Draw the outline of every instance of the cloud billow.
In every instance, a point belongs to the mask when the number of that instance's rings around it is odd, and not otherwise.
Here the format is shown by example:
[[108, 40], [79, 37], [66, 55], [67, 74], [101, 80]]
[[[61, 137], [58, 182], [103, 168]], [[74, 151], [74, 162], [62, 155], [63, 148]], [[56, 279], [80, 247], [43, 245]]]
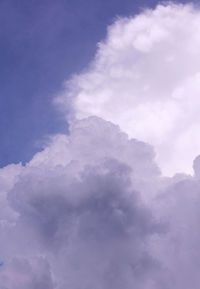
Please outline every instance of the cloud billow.
[[[101, 44], [95, 60], [89, 71], [73, 79], [70, 93], [79, 88], [74, 108], [80, 120], [72, 120], [69, 135], [54, 135], [41, 153], [37, 153], [27, 165], [10, 165], [0, 170], [0, 289], [67, 289], [186, 289], [190, 288], [199, 289], [200, 237], [199, 223], [200, 187], [200, 156], [196, 157], [193, 163], [194, 175], [178, 174], [172, 177], [164, 177], [155, 161], [156, 155], [152, 146], [140, 140], [135, 139], [137, 130], [141, 120], [139, 112], [149, 113], [149, 109], [155, 105], [155, 120], [157, 124], [155, 130], [161, 132], [157, 135], [152, 134], [152, 127], [145, 127], [146, 120], [144, 117], [144, 132], [157, 138], [161, 136], [171, 141], [170, 135], [177, 146], [177, 139], [173, 138], [173, 131], [168, 136], [168, 108], [173, 117], [180, 108], [178, 103], [181, 97], [183, 111], [187, 102], [186, 92], [199, 80], [196, 71], [198, 60], [193, 67], [194, 59], [188, 60], [188, 75], [178, 74], [179, 66], [172, 76], [169, 70], [179, 62], [187, 51], [198, 54], [190, 42], [176, 54], [175, 50], [175, 31], [179, 40], [183, 41], [193, 25], [199, 21], [199, 11], [188, 5], [171, 5], [159, 6], [154, 10], [145, 11], [134, 18], [119, 20], [110, 27], [107, 40]], [[159, 75], [157, 70], [162, 58], [165, 76]], [[184, 32], [180, 26], [188, 22], [192, 24]], [[185, 76], [188, 80], [174, 92], [174, 88], [178, 82], [182, 85]], [[185, 168], [177, 157], [175, 167]], [[166, 112], [166, 118], [160, 120], [160, 107], [162, 112]], [[150, 80], [149, 87], [144, 81], [144, 73]], [[118, 96], [123, 91], [127, 104]], [[130, 120], [127, 127], [123, 126], [125, 117]], [[141, 92], [139, 101], [134, 96], [136, 92]], [[82, 117], [95, 113], [106, 119], [95, 116]], [[195, 102], [197, 89], [191, 94]], [[146, 70], [146, 62], [153, 70]], [[119, 42], [119, 36], [123, 31], [123, 38]], [[113, 120], [118, 126], [104, 119]], [[198, 42], [193, 33], [192, 40]], [[105, 65], [105, 76], [101, 71]], [[127, 116], [120, 113], [127, 110]], [[189, 73], [194, 73], [195, 77], [190, 77]], [[102, 94], [102, 84], [106, 90]], [[159, 101], [159, 97], [163, 98], [163, 103]], [[97, 106], [92, 106], [95, 99]], [[159, 148], [156, 143], [155, 152]], [[170, 80], [169, 85], [164, 80]], [[188, 107], [191, 114], [192, 107]], [[101, 95], [98, 99], [98, 90]]]
[[[16, 255], [16, 259], [22, 257], [29, 262], [33, 258], [45, 256], [53, 273], [52, 284], [57, 284], [55, 288], [76, 288], [81, 286], [85, 288], [122, 288], [132, 288], [134, 283], [138, 288], [143, 288], [144, 284], [151, 284], [150, 272], [156, 276], [157, 262], [149, 253], [147, 247], [149, 236], [163, 233], [162, 225], [155, 220], [150, 209], [144, 204], [139, 193], [133, 184], [137, 180], [143, 184], [145, 177], [147, 184], [152, 176], [159, 177], [159, 171], [153, 161], [153, 153], [151, 147], [141, 142], [130, 140], [115, 126], [96, 117], [76, 123], [69, 136], [63, 136], [66, 142], [62, 152], [62, 160], [58, 156], [54, 163], [50, 165], [48, 157], [55, 156], [60, 149], [60, 136], [54, 139], [51, 145], [41, 152], [19, 172], [19, 176], [13, 186], [8, 193], [8, 199], [12, 209], [18, 214], [12, 228], [8, 220], [2, 247], [6, 248], [3, 254], [5, 264], [12, 264], [12, 255]], [[1, 280], [10, 274], [9, 265], [3, 265]], [[116, 147], [126, 148], [126, 152], [120, 155], [114, 151]], [[27, 278], [21, 280], [16, 271], [19, 284], [26, 284]], [[135, 151], [140, 152], [140, 159], [136, 158], [132, 153]], [[96, 127], [101, 131], [95, 139]], [[131, 168], [129, 164], [131, 156], [134, 161]], [[106, 151], [102, 145], [104, 138], [106, 142]], [[94, 163], [90, 160], [94, 152]], [[81, 151], [79, 145], [83, 147], [82, 156]], [[130, 152], [129, 159], [125, 155]], [[7, 246], [3, 243], [7, 241], [8, 237]], [[86, 134], [90, 132], [90, 137]], [[139, 169], [137, 171], [137, 161]]]
[[192, 173], [192, 159], [199, 153], [200, 141], [198, 136], [199, 126], [199, 110], [200, 76], [199, 72], [200, 62], [200, 42], [199, 38], [200, 16], [199, 8], [191, 4], [185, 5], [172, 3], [165, 5], [159, 5], [153, 10], [148, 9], [136, 16], [127, 18], [120, 18], [109, 27], [106, 39], [98, 44], [96, 56], [87, 69], [82, 73], [73, 77], [66, 85], [67, 89], [57, 98], [57, 102], [64, 108], [68, 109], [71, 99], [74, 115], [80, 119], [93, 115], [96, 115], [119, 125], [129, 136], [152, 144], [155, 148], [158, 163], [165, 175], [172, 175], [177, 172]]
[[12, 218], [8, 216], [8, 210], [1, 218], [1, 228], [0, 253], [2, 265], [0, 269], [0, 283], [3, 289], [9, 289], [14, 283], [16, 288], [41, 288], [45, 289], [86, 288], [106, 289], [111, 288], [132, 288], [173, 289], [175, 283], [177, 288], [188, 288], [190, 281], [194, 289], [198, 288], [198, 266], [199, 258], [197, 253], [199, 248], [198, 209], [199, 198], [198, 163], [198, 157], [193, 164], [197, 173], [194, 177], [185, 175], [168, 178], [162, 178], [154, 161], [154, 153], [150, 146], [142, 142], [131, 140], [114, 125], [99, 118], [92, 117], [72, 124], [70, 135], [55, 136], [45, 150], [39, 153], [25, 166], [16, 166], [5, 168], [1, 170], [2, 187], [7, 195], [7, 205]]

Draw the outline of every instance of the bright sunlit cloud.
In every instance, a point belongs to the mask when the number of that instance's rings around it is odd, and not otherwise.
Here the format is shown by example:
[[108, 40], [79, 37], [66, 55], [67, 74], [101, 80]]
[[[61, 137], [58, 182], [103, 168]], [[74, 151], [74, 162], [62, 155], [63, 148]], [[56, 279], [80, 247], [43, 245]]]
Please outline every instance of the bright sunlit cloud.
[[119, 19], [109, 27], [106, 39], [98, 44], [98, 49], [95, 58], [86, 71], [73, 77], [67, 84], [67, 90], [56, 100], [63, 105], [69, 106], [69, 98], [73, 102], [74, 114], [79, 119], [92, 115], [96, 115], [119, 125], [123, 131], [127, 132], [129, 136], [152, 144], [155, 148], [158, 163], [165, 175], [172, 175], [177, 172], [192, 173], [192, 161], [196, 155], [200, 153], [200, 140], [199, 136], [200, 124], [200, 116], [199, 112], [200, 100], [200, 11], [192, 5], [180, 5], [170, 4], [165, 6], [160, 5], [154, 10], [145, 10], [136, 17], [124, 18]]

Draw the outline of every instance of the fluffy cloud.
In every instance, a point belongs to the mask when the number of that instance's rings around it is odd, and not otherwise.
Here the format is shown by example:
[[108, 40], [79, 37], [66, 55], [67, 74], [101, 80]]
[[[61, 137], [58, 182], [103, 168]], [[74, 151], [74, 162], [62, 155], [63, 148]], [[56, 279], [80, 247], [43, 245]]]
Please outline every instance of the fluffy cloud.
[[[152, 212], [142, 200], [138, 188], [145, 189], [161, 177], [153, 159], [154, 155], [152, 148], [147, 144], [134, 140], [129, 140], [126, 134], [122, 133], [117, 126], [95, 117], [80, 121], [73, 125], [69, 136], [56, 136], [45, 150], [37, 154], [21, 171], [15, 184], [7, 190], [8, 202], [18, 215], [13, 226], [4, 226], [1, 230], [2, 235], [0, 255], [4, 263], [1, 270], [3, 281], [7, 275], [9, 287], [15, 280], [11, 276], [14, 269], [6, 269], [6, 264], [12, 264], [13, 256], [22, 256], [29, 262], [33, 256], [44, 256], [49, 263], [58, 289], [71, 288], [118, 288], [132, 288], [133, 284], [138, 288], [158, 288], [160, 280], [158, 260], [151, 256], [147, 248], [149, 237], [156, 234], [163, 234], [162, 224], [154, 219]], [[30, 278], [25, 276], [21, 279], [16, 279], [18, 286], [28, 286], [26, 282], [34, 282], [31, 274]], [[43, 288], [50, 288], [45, 284]], [[22, 275], [27, 273], [22, 271]]]
[[200, 261], [199, 250], [200, 233], [198, 225], [199, 221], [198, 210], [200, 200], [199, 193], [199, 156], [194, 161], [195, 176], [177, 175], [172, 178], [162, 178], [154, 161], [154, 154], [150, 145], [129, 138], [117, 126], [96, 117], [91, 117], [72, 124], [69, 136], [63, 135], [55, 136], [44, 150], [40, 152], [25, 166], [17, 165], [8, 166], [0, 171], [2, 179], [2, 189], [7, 196], [6, 202], [8, 209], [0, 228], [0, 289], [20, 288], [65, 289], [90, 288], [101, 289], [120, 288], [153, 289], [178, 289], [199, 288], [199, 278], [198, 265]]
[[0, 226], [4, 224], [6, 222], [12, 223], [15, 219], [17, 216], [16, 212], [11, 209], [8, 203], [7, 198], [7, 192], [14, 186], [17, 181], [18, 177], [23, 169], [21, 164], [16, 165], [12, 164], [4, 168], [0, 169]]
[[[142, 277], [154, 270], [155, 262], [146, 250], [145, 242], [150, 234], [160, 232], [161, 228], [153, 219], [151, 212], [142, 205], [137, 192], [130, 188], [129, 170], [126, 166], [112, 160], [107, 160], [105, 164], [85, 168], [78, 177], [72, 177], [70, 167], [53, 169], [51, 173], [47, 172], [35, 175], [31, 170], [16, 186], [10, 194], [11, 201], [21, 216], [19, 227], [22, 223], [25, 232], [31, 232], [25, 226], [31, 226], [38, 243], [36, 248], [40, 247], [39, 251], [48, 256], [53, 253], [52, 267], [57, 277], [58, 288], [89, 288], [108, 288], [112, 287], [119, 288], [132, 288], [132, 284], [136, 284], [138, 288], [142, 288], [148, 282], [148, 278]], [[141, 279], [136, 276], [141, 274]]]
[[188, 173], [192, 172], [192, 160], [200, 151], [199, 125], [200, 121], [199, 113], [200, 73], [200, 40], [199, 36], [200, 18], [200, 10], [192, 5], [181, 5], [169, 4], [165, 6], [159, 4], [155, 10], [146, 10], [134, 17], [119, 19], [109, 27], [106, 39], [99, 43], [95, 58], [86, 71], [79, 75], [74, 76], [67, 84], [67, 89], [56, 101], [68, 109], [71, 100], [75, 116], [80, 119], [92, 115], [96, 115], [119, 125], [123, 131], [127, 132], [129, 136], [139, 139], [154, 145], [157, 156], [157, 160], [164, 174], [171, 175], [179, 171]]
[[[98, 117], [94, 117], [73, 121], [68, 135], [55, 135], [44, 150], [36, 154], [30, 162], [25, 165], [10, 165], [0, 170], [0, 289], [39, 289], [108, 289], [112, 288], [119, 289], [199, 289], [200, 239], [199, 219], [200, 193], [200, 156], [196, 157], [193, 163], [194, 175], [177, 174], [173, 177], [163, 177], [155, 161], [155, 154], [153, 148], [145, 142], [130, 138], [131, 134], [156, 144], [162, 168], [172, 170], [179, 167], [184, 171], [190, 151], [182, 163], [179, 159], [182, 153], [181, 148], [192, 147], [188, 140], [194, 137], [192, 155], [197, 144], [194, 134], [198, 127], [197, 98], [199, 77], [197, 72], [198, 58], [194, 61], [194, 54], [198, 55], [198, 39], [193, 28], [198, 29], [199, 13], [191, 6], [159, 6], [153, 11], [146, 11], [132, 19], [121, 19], [111, 26], [105, 43], [101, 43], [97, 56], [89, 71], [76, 77], [71, 81], [69, 95], [76, 96], [74, 104], [75, 113], [80, 118], [92, 114], [100, 115], [119, 124], [119, 126]], [[171, 158], [176, 152], [177, 156], [173, 164]], [[192, 40], [184, 44], [186, 35]], [[167, 162], [163, 157], [162, 153], [170, 151], [166, 154]], [[59, 99], [65, 103], [66, 95]], [[173, 143], [174, 152], [169, 150]], [[119, 127], [124, 127], [125, 134]], [[184, 114], [187, 106], [188, 114]]]

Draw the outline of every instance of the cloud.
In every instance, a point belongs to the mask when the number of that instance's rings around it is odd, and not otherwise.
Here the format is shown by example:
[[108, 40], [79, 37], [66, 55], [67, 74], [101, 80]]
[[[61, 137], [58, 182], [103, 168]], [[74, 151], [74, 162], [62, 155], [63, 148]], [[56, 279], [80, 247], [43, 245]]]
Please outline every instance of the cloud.
[[14, 257], [9, 263], [5, 265], [5, 269], [2, 267], [2, 274], [0, 274], [0, 288], [3, 289], [15, 288], [18, 289], [37, 289], [35, 288], [42, 289], [53, 289], [54, 287], [49, 268], [48, 263], [42, 258], [33, 258], [28, 260], [24, 258], [20, 258]]
[[[126, 162], [130, 167], [134, 168], [134, 173], [138, 176], [143, 175], [147, 178], [151, 178], [160, 175], [160, 171], [154, 160], [155, 154], [153, 148], [149, 144], [133, 139], [129, 140], [127, 134], [120, 131], [119, 127], [109, 122], [97, 117], [90, 117], [90, 118], [80, 121], [73, 122], [70, 128], [70, 135], [59, 135], [54, 137], [50, 145], [41, 153], [37, 153], [33, 158], [28, 166], [34, 167], [39, 165], [46, 166], [57, 165], [61, 164], [64, 165], [68, 164], [75, 159], [79, 161], [80, 165], [95, 164], [103, 158], [114, 158], [122, 162]], [[134, 165], [137, 161], [137, 166]]]
[[[159, 171], [153, 160], [154, 154], [150, 145], [134, 140], [129, 140], [126, 134], [122, 133], [117, 126], [95, 117], [74, 123], [69, 136], [56, 136], [46, 149], [35, 156], [29, 164], [21, 170], [17, 180], [13, 186], [7, 190], [8, 201], [12, 208], [18, 215], [14, 225], [2, 228], [1, 253], [1, 258], [5, 264], [12, 264], [13, 256], [22, 256], [29, 262], [33, 256], [45, 256], [52, 272], [58, 289], [71, 288], [119, 288], [132, 288], [133, 284], [138, 288], [151, 287], [153, 282], [157, 285], [160, 281], [158, 261], [148, 252], [147, 245], [150, 236], [157, 234], [163, 234], [162, 224], [154, 219], [153, 214], [141, 198], [138, 189], [147, 187], [152, 181], [160, 178]], [[13, 282], [4, 264], [2, 274], [8, 276], [9, 286]], [[22, 281], [17, 281], [21, 286], [27, 282], [34, 282], [25, 277]]]
[[0, 169], [0, 223], [2, 226], [5, 222], [9, 222], [12, 223], [15, 219], [17, 216], [16, 212], [11, 209], [8, 203], [7, 198], [7, 192], [14, 186], [17, 181], [18, 177], [23, 169], [21, 164], [15, 165], [16, 164], [12, 164]]
[[94, 60], [84, 72], [73, 77], [66, 85], [66, 90], [57, 98], [57, 102], [68, 112], [69, 102], [72, 101], [74, 116], [80, 119], [92, 115], [96, 115], [119, 125], [129, 136], [152, 144], [155, 148], [158, 163], [165, 175], [172, 175], [178, 172], [192, 173], [192, 160], [199, 153], [200, 141], [198, 136], [200, 119], [199, 115], [200, 59], [199, 55], [200, 47], [199, 33], [200, 21], [200, 9], [191, 4], [185, 5], [172, 3], [165, 5], [158, 5], [155, 10], [145, 10], [136, 16], [128, 18], [119, 18], [109, 27], [106, 39], [98, 44], [98, 49]]
[[170, 228], [164, 239], [155, 241], [155, 256], [157, 255], [161, 263], [165, 264], [165, 268], [171, 271], [171, 279], [173, 283], [173, 288], [198, 288], [200, 280], [198, 269], [200, 260], [200, 256], [199, 252], [200, 248], [200, 231], [198, 226], [200, 218], [199, 210], [200, 202], [200, 198], [199, 194], [200, 188], [200, 183], [198, 178], [188, 178], [186, 177], [178, 182], [174, 180], [172, 184], [166, 188], [156, 201], [157, 213], [160, 217], [159, 218], [163, 220], [168, 220], [169, 228]]
[[[198, 114], [189, 101], [189, 91], [193, 104], [197, 107], [197, 98], [199, 77], [194, 68], [194, 59], [185, 58], [189, 68], [184, 71], [182, 60], [189, 52], [199, 54], [192, 42], [187, 42], [183, 49], [184, 37], [199, 20], [199, 12], [194, 10], [193, 6], [175, 5], [159, 6], [154, 10], [145, 11], [137, 17], [128, 19], [120, 19], [110, 27], [107, 40], [101, 44], [96, 58], [89, 71], [76, 77], [71, 81], [69, 94], [77, 96], [74, 105], [75, 113], [82, 120], [73, 120], [70, 126], [69, 135], [56, 135], [51, 138], [43, 151], [37, 153], [27, 165], [10, 165], [0, 170], [0, 289], [21, 288], [40, 289], [111, 289], [175, 289], [199, 289], [200, 237], [199, 221], [200, 189], [200, 156], [196, 157], [193, 162], [194, 175], [177, 174], [173, 177], [163, 177], [155, 161], [155, 153], [151, 144], [129, 137], [137, 131], [137, 126], [133, 126], [134, 132], [124, 127], [125, 132], [120, 131], [126, 117], [130, 119], [129, 128], [132, 127], [133, 116], [137, 116], [134, 121], [139, 128], [144, 117], [143, 132], [160, 141], [159, 136], [167, 142], [156, 144], [156, 150], [162, 152], [173, 144], [175, 152], [178, 148], [178, 140], [182, 140], [185, 149], [189, 138], [193, 138], [197, 126]], [[182, 150], [172, 165], [170, 158], [172, 154], [166, 155], [170, 170], [179, 167], [184, 171], [186, 163], [179, 160]], [[111, 116], [118, 125], [95, 116], [82, 119], [86, 114], [102, 114]], [[156, 127], [146, 127], [150, 108], [155, 110], [151, 115]], [[97, 107], [93, 106], [93, 96], [97, 97], [98, 87], [101, 98], [96, 98]], [[188, 114], [184, 116], [179, 112], [187, 106]], [[173, 131], [164, 130], [169, 126], [169, 118], [172, 122]], [[146, 85], [147, 75], [151, 85], [142, 90], [142, 85]], [[91, 106], [83, 107], [86, 95]], [[180, 42], [179, 54], [174, 49], [178, 45], [177, 38]], [[102, 93], [102, 82], [109, 95]], [[125, 102], [120, 98], [124, 87]], [[163, 60], [163, 74], [158, 74]], [[135, 97], [136, 92], [141, 92], [140, 99]], [[191, 34], [191, 38], [198, 42], [198, 38]], [[175, 138], [175, 130], [181, 133]], [[180, 129], [180, 125], [185, 126], [185, 131]], [[65, 102], [65, 95], [59, 100]], [[114, 92], [118, 96], [114, 102]], [[167, 169], [168, 163], [162, 159]], [[167, 109], [172, 113], [170, 119]], [[160, 132], [156, 136], [151, 132]], [[122, 113], [127, 109], [127, 116]], [[143, 115], [137, 113], [142, 110]], [[175, 127], [175, 118], [178, 122]]]
[[63, 289], [90, 288], [101, 289], [120, 288], [153, 289], [178, 289], [199, 288], [198, 266], [200, 259], [199, 252], [199, 223], [198, 219], [199, 197], [199, 156], [194, 161], [195, 176], [179, 175], [169, 178], [162, 177], [154, 161], [154, 153], [152, 147], [142, 142], [130, 138], [114, 124], [96, 117], [91, 117], [72, 123], [69, 136], [61, 135], [53, 137], [47, 147], [36, 155], [26, 166], [12, 165], [1, 169], [2, 189], [5, 193], [8, 210], [0, 227], [0, 262], [0, 288], [7, 289], [11, 287], [22, 288]]

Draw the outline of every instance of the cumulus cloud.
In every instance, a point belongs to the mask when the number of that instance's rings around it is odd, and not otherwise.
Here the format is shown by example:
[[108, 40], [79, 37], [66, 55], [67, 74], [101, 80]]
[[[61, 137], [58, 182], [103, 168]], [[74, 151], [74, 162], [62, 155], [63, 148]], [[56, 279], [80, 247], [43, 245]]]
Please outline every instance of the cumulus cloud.
[[127, 132], [129, 137], [133, 137], [152, 144], [155, 148], [158, 163], [165, 175], [172, 175], [178, 172], [192, 173], [192, 160], [199, 152], [200, 140], [198, 136], [200, 119], [198, 110], [199, 104], [200, 82], [200, 41], [199, 37], [200, 17], [200, 9], [191, 4], [185, 5], [168, 4], [166, 5], [158, 5], [154, 11], [149, 9], [136, 16], [128, 18], [120, 18], [109, 27], [106, 39], [98, 44], [98, 48], [95, 59], [83, 73], [76, 75], [68, 82], [66, 91], [57, 98], [57, 102], [68, 109], [70, 99], [73, 104], [74, 116], [80, 119], [92, 115], [96, 115], [119, 125], [123, 131]]
[[[150, 287], [155, 283], [157, 287], [160, 281], [158, 270], [162, 271], [157, 260], [151, 255], [147, 248], [149, 237], [155, 234], [163, 234], [164, 230], [161, 223], [154, 218], [153, 214], [141, 198], [138, 188], [143, 188], [147, 190], [148, 185], [160, 178], [159, 171], [153, 160], [154, 154], [152, 148], [145, 143], [134, 140], [129, 140], [126, 134], [122, 133], [117, 126], [98, 118], [93, 117], [86, 120], [79, 121], [73, 125], [69, 136], [56, 136], [45, 150], [35, 155], [31, 162], [21, 169], [18, 177], [14, 184], [7, 189], [7, 198], [11, 207], [17, 214], [14, 224], [8, 224], [1, 228], [0, 254], [3, 264], [0, 274], [3, 281], [5, 277], [10, 287], [15, 277], [18, 286], [35, 286], [35, 269], [31, 270], [31, 276], [26, 276], [26, 272], [22, 271], [18, 281], [18, 272], [12, 273], [17, 268], [12, 265], [13, 256], [23, 256], [22, 263], [31, 262], [33, 256], [45, 256], [53, 273], [56, 286], [60, 289], [69, 288], [132, 288], [133, 284], [138, 288]], [[46, 284], [43, 288], [49, 288]]]
[[170, 228], [165, 239], [155, 241], [155, 246], [158, 246], [155, 250], [155, 255], [159, 254], [159, 259], [162, 260], [166, 267], [172, 273], [171, 278], [173, 284], [173, 288], [199, 288], [200, 278], [199, 273], [197, 268], [199, 268], [200, 256], [199, 252], [200, 250], [200, 232], [198, 225], [200, 218], [199, 210], [200, 202], [200, 183], [198, 178], [186, 178], [179, 181], [174, 181], [173, 184], [166, 188], [157, 201], [157, 209], [161, 218], [167, 220]]
[[55, 136], [44, 150], [35, 155], [26, 166], [14, 165], [1, 169], [2, 189], [5, 193], [8, 210], [0, 227], [0, 289], [21, 288], [63, 289], [68, 288], [75, 289], [79, 288], [106, 289], [114, 288], [159, 289], [187, 289], [191, 283], [194, 289], [199, 288], [198, 265], [200, 261], [199, 248], [198, 210], [199, 204], [199, 156], [194, 161], [195, 176], [178, 175], [173, 178], [162, 177], [154, 161], [154, 152], [150, 145], [130, 138], [115, 125], [96, 117], [90, 118], [75, 122], [71, 127], [69, 136], [61, 135]]
[[[10, 165], [0, 170], [0, 289], [67, 289], [175, 289], [199, 289], [200, 237], [199, 220], [200, 192], [200, 155], [195, 158], [193, 163], [194, 175], [178, 174], [172, 177], [164, 177], [155, 161], [155, 152], [151, 145], [135, 138], [139, 135], [143, 141], [148, 136], [155, 143], [162, 169], [180, 167], [184, 172], [190, 152], [182, 163], [179, 159], [182, 153], [177, 141], [182, 140], [184, 149], [197, 128], [198, 110], [190, 105], [189, 97], [196, 108], [199, 77], [197, 73], [198, 58], [194, 61], [192, 55], [199, 53], [190, 41], [183, 46], [186, 35], [198, 43], [198, 37], [190, 33], [199, 20], [199, 13], [192, 6], [172, 5], [159, 6], [154, 10], [145, 11], [135, 18], [121, 19], [111, 26], [106, 41], [101, 44], [96, 58], [89, 71], [76, 77], [71, 81], [69, 94], [76, 97], [74, 103], [74, 111], [79, 119], [93, 113], [112, 120], [119, 125], [94, 116], [71, 122], [69, 135], [59, 135], [53, 136], [43, 151], [37, 153], [27, 165]], [[162, 156], [165, 150], [170, 152], [166, 156], [169, 166]], [[182, 114], [187, 105], [188, 115]], [[169, 151], [173, 143], [175, 152]], [[65, 95], [59, 100], [65, 103]], [[173, 163], [171, 157], [177, 153]], [[160, 64], [164, 65], [160, 74]], [[185, 62], [189, 66], [184, 70]], [[197, 143], [194, 137], [194, 148]], [[179, 53], [175, 50], [179, 45]], [[102, 94], [102, 87], [106, 88]]]
[[11, 164], [4, 168], [0, 169], [0, 224], [2, 225], [6, 222], [13, 222], [17, 216], [16, 212], [11, 209], [8, 203], [7, 198], [7, 193], [14, 185], [17, 181], [18, 177], [23, 169], [21, 164], [15, 165], [16, 164]]

